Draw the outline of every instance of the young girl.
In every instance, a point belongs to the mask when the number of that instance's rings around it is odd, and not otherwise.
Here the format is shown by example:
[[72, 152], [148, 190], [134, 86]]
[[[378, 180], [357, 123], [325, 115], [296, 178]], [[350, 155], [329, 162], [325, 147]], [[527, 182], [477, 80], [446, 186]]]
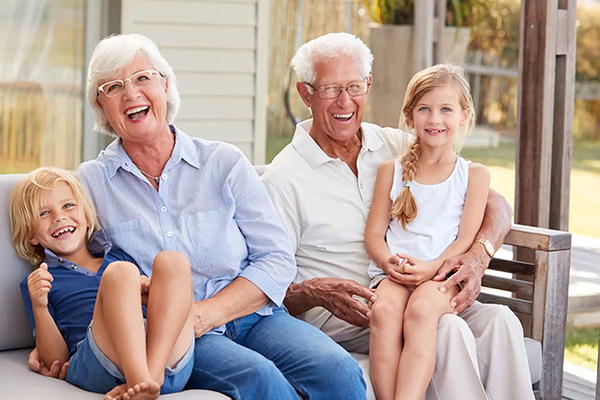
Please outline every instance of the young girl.
[[[21, 289], [28, 316], [36, 338], [37, 352], [46, 366], [57, 360], [61, 363], [69, 361], [67, 381], [87, 390], [106, 394], [105, 399], [156, 399], [159, 394], [182, 390], [191, 374], [193, 366], [194, 335], [190, 311], [193, 299], [191, 274], [188, 261], [181, 253], [161, 252], [154, 260], [152, 280], [143, 275], [127, 254], [111, 249], [99, 226], [93, 205], [76, 176], [71, 172], [56, 168], [40, 168], [28, 174], [15, 186], [11, 198], [11, 221], [13, 232], [13, 244], [18, 254], [38, 267], [21, 282]], [[147, 306], [147, 329], [145, 328], [142, 304]]]
[[[376, 287], [377, 301], [372, 305], [370, 351], [370, 374], [378, 400], [399, 399], [420, 400], [425, 393], [434, 371], [436, 357], [436, 339], [438, 321], [441, 315], [454, 312], [449, 300], [461, 290], [458, 286], [444, 294], [438, 290], [439, 282], [431, 281], [445, 259], [465, 252], [472, 244], [482, 221], [489, 188], [490, 174], [485, 166], [468, 162], [458, 156], [453, 150], [474, 124], [474, 111], [468, 83], [461, 67], [440, 64], [426, 69], [416, 74], [409, 83], [403, 105], [402, 122], [405, 127], [414, 130], [414, 139], [400, 159], [387, 161], [379, 168], [374, 196], [365, 232], [366, 249], [373, 261], [369, 269], [372, 287]], [[403, 277], [419, 274], [422, 283], [415, 287], [402, 285]]]

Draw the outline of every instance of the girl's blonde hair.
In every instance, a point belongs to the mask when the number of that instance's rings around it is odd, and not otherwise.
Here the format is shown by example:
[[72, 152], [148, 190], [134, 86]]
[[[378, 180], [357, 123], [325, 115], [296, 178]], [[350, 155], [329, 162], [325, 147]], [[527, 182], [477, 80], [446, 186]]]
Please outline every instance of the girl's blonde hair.
[[72, 191], [75, 198], [82, 209], [88, 223], [87, 238], [91, 241], [92, 234], [100, 228], [95, 209], [92, 202], [75, 173], [56, 167], [41, 167], [29, 173], [17, 183], [12, 192], [10, 202], [10, 209], [11, 227], [13, 234], [13, 245], [18, 255], [27, 260], [37, 268], [45, 259], [44, 248], [39, 244], [34, 246], [29, 240], [33, 234], [39, 219], [39, 213], [46, 192], [55, 188], [61, 182], [66, 183]]
[[[401, 128], [409, 131], [414, 129], [413, 111], [418, 103], [425, 94], [432, 90], [450, 85], [456, 89], [459, 99], [459, 104], [463, 110], [468, 112], [468, 121], [462, 128], [458, 130], [453, 143], [454, 150], [458, 152], [475, 124], [475, 112], [470, 90], [470, 86], [463, 68], [448, 64], [438, 64], [421, 71], [414, 75], [408, 85], [405, 96], [400, 121]], [[418, 211], [415, 200], [410, 190], [410, 183], [415, 179], [417, 164], [421, 155], [421, 146], [419, 138], [416, 134], [414, 139], [401, 157], [402, 173], [402, 181], [407, 182], [394, 202], [391, 211], [392, 218], [397, 218], [405, 230], [407, 224], [411, 222], [416, 218]]]

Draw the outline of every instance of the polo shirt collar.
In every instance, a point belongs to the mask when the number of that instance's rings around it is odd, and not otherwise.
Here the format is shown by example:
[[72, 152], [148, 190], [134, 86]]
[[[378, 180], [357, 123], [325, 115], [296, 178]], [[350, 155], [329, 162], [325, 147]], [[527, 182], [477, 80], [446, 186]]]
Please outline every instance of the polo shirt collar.
[[378, 135], [374, 131], [371, 124], [367, 123], [361, 123], [362, 139], [362, 146], [363, 150], [371, 151], [375, 151], [382, 147], [384, 143]]
[[[198, 155], [194, 148], [194, 144], [189, 136], [173, 125], [168, 126], [175, 137], [175, 145], [165, 168], [165, 170], [175, 165], [182, 159], [192, 166], [199, 169], [200, 165]], [[134, 164], [127, 153], [124, 149], [121, 138], [116, 138], [104, 151], [106, 170], [108, 178], [111, 179], [115, 176], [120, 167], [127, 171], [134, 172]]]
[[297, 124], [292, 143], [293, 146], [312, 168], [315, 169], [322, 164], [332, 161], [333, 159], [326, 154], [325, 153], [308, 133], [313, 121], [312, 119], [308, 119]]
[[[313, 121], [312, 119], [308, 119], [297, 124], [295, 132], [292, 141], [292, 145], [313, 169], [323, 164], [334, 160], [325, 153], [308, 133]], [[379, 137], [372, 129], [369, 123], [361, 123], [362, 141], [362, 151], [374, 151], [380, 148], [384, 144]]]

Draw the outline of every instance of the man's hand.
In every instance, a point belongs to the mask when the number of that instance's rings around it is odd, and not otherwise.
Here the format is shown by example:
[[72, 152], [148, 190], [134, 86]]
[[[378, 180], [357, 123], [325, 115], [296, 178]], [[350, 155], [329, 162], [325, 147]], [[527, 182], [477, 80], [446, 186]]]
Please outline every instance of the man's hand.
[[437, 267], [432, 263], [423, 261], [406, 254], [397, 254], [396, 257], [401, 261], [398, 266], [390, 270], [388, 277], [391, 281], [407, 287], [413, 288], [418, 286], [424, 282], [432, 279], [436, 275]]
[[482, 246], [478, 245], [471, 248], [469, 252], [446, 260], [433, 280], [443, 281], [448, 273], [455, 271], [455, 273], [438, 287], [443, 294], [451, 287], [462, 282], [462, 287], [460, 292], [450, 300], [450, 304], [456, 314], [458, 314], [470, 307], [479, 295], [481, 287], [481, 280], [490, 260], [489, 256], [483, 250]]
[[52, 286], [53, 277], [49, 271], [46, 263], [42, 263], [39, 268], [34, 271], [28, 276], [27, 283], [28, 289], [32, 303], [33, 308], [39, 309], [48, 307], [48, 294]]
[[317, 303], [321, 306], [325, 308], [338, 318], [343, 320], [355, 326], [364, 327], [368, 326], [371, 312], [367, 306], [352, 296], [362, 297], [371, 303], [376, 301], [375, 291], [359, 284], [353, 280], [334, 278], [317, 278], [306, 282], [310, 284], [310, 288], [312, 292], [318, 299]]
[[30, 368], [34, 371], [39, 373], [44, 376], [50, 377], [62, 380], [66, 379], [69, 363], [68, 361], [61, 365], [59, 361], [55, 360], [49, 368], [40, 360], [37, 348], [34, 348], [29, 355], [28, 364]]

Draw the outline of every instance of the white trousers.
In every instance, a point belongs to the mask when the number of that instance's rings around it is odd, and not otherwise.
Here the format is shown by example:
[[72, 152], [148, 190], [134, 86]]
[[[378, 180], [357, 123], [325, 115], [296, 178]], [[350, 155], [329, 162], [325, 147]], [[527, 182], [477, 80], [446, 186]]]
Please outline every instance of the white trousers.
[[[523, 339], [523, 330], [519, 320], [508, 307], [494, 304], [482, 304], [478, 302], [459, 315], [443, 315], [438, 324], [437, 358], [434, 374], [425, 396], [425, 400], [530, 400], [534, 399], [526, 351]], [[353, 352], [368, 353], [368, 329], [357, 328], [330, 315], [320, 328], [348, 351]]]

